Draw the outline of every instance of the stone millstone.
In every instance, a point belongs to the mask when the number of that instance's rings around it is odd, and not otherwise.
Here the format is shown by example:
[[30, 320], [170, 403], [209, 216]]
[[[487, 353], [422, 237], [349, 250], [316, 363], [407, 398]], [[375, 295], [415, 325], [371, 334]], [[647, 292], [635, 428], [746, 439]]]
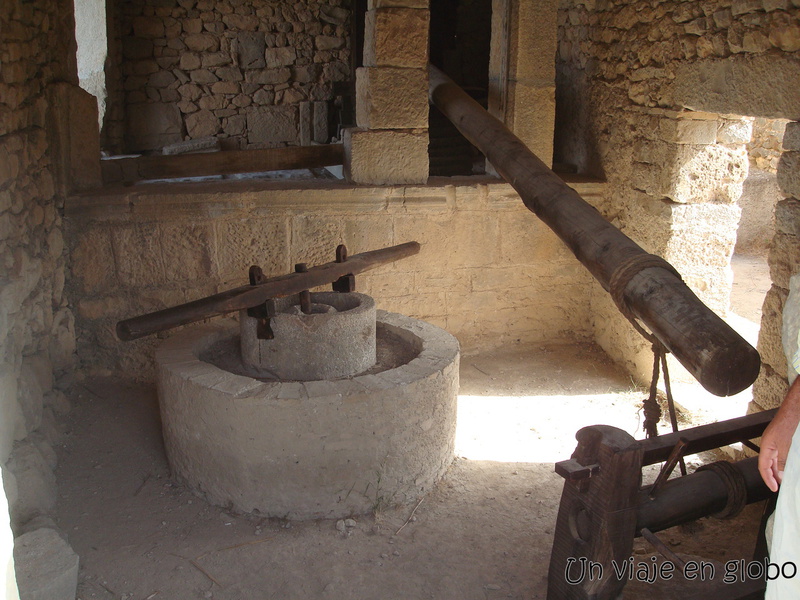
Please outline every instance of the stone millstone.
[[246, 310], [240, 313], [242, 358], [245, 364], [258, 370], [265, 377], [293, 381], [310, 381], [348, 377], [364, 372], [376, 363], [376, 312], [374, 300], [365, 294], [324, 292], [311, 294], [312, 312], [306, 316], [299, 309], [299, 300], [296, 295], [275, 300], [277, 315], [270, 320], [275, 339], [258, 339], [256, 335], [257, 319], [247, 316]]

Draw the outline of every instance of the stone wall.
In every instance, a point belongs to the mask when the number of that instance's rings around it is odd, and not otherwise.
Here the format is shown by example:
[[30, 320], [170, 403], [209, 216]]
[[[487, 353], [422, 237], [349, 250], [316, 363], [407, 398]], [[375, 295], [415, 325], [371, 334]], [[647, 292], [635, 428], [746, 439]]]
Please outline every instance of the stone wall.
[[[351, 254], [414, 240], [422, 244], [421, 254], [358, 276], [357, 289], [374, 296], [379, 308], [425, 319], [456, 335], [466, 351], [507, 343], [584, 338], [589, 332], [588, 273], [548, 228], [525, 208], [508, 184], [457, 183], [444, 179], [427, 186], [383, 187], [354, 187], [343, 184], [294, 185], [245, 182], [174, 186], [152, 185], [129, 188], [113, 195], [92, 194], [73, 198], [66, 209], [73, 267], [68, 288], [77, 301], [78, 353], [86, 370], [146, 379], [152, 378], [152, 355], [158, 336], [123, 344], [115, 336], [116, 321], [188, 301], [246, 283], [249, 265], [260, 264], [268, 277], [292, 271], [294, 263], [307, 262], [310, 266], [333, 260], [336, 245], [346, 243]], [[582, 184], [577, 187], [589, 201], [597, 202], [603, 191], [603, 184]]]
[[764, 363], [761, 374], [754, 387], [753, 410], [774, 408], [780, 404], [788, 388], [787, 377], [789, 372], [782, 340], [782, 315], [790, 287], [790, 280], [800, 274], [800, 121], [787, 123], [782, 144], [784, 151], [779, 162], [777, 171], [778, 185], [785, 198], [777, 203], [775, 214], [775, 233], [770, 248], [769, 258], [770, 272], [773, 284], [766, 297], [762, 311], [763, 316], [758, 348]]
[[[140, 0], [118, 3], [116, 15], [123, 61], [120, 74], [126, 121], [125, 145], [128, 151], [156, 150], [174, 142], [211, 136], [218, 136], [226, 150], [326, 143], [337, 132], [328, 130], [328, 113], [334, 111], [333, 83], [351, 79], [349, 36], [350, 10], [342, 6], [342, 0], [309, 0], [293, 3], [264, 0]], [[119, 104], [119, 99], [109, 99], [109, 104]]]
[[[559, 39], [557, 87], [556, 161], [575, 165], [579, 171], [608, 178], [610, 203], [600, 210], [639, 244], [672, 262], [703, 301], [721, 314], [727, 311], [731, 279], [729, 260], [735, 243], [739, 209], [737, 204], [748, 169], [747, 143], [751, 142], [752, 120], [730, 115], [788, 118], [800, 117], [800, 63], [794, 58], [800, 47], [797, 1], [777, 0], [655, 1], [647, 4], [630, 0], [563, 1], [559, 14]], [[594, 305], [596, 336], [607, 351], [647, 381], [651, 367], [649, 348], [618, 315], [605, 294], [598, 291]]]
[[[13, 530], [17, 573], [33, 572], [33, 582], [43, 583], [39, 574], [46, 572], [46, 565], [34, 562], [42, 549], [59, 537], [51, 518], [56, 500], [53, 447], [58, 439], [57, 415], [68, 409], [68, 403], [59, 386], [72, 367], [75, 341], [73, 318], [64, 290], [66, 257], [62, 221], [63, 196], [58, 191], [54, 165], [61, 159], [54, 153], [49, 122], [59, 108], [51, 104], [50, 87], [55, 80], [78, 89], [71, 3], [44, 0], [33, 3], [20, 0], [4, 0], [0, 5], [0, 194], [0, 409], [0, 463], [9, 508], [0, 517], [0, 592], [6, 598], [17, 598], [9, 541]], [[67, 580], [72, 582], [72, 594], [77, 582], [77, 557], [69, 551]], [[29, 596], [38, 590], [22, 586], [32, 581], [21, 577], [21, 591]]]
[[770, 119], [759, 117], [753, 120], [753, 133], [751, 141], [748, 145], [748, 152], [751, 168], [772, 173], [776, 173], [782, 150], [782, 141], [787, 123], [786, 119]]

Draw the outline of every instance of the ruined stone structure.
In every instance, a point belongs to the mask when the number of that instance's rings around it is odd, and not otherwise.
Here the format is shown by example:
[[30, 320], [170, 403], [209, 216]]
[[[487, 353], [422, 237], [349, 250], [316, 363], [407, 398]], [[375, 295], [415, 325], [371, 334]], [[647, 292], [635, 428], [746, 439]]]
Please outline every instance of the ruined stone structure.
[[[375, 296], [379, 307], [426, 319], [455, 334], [466, 350], [517, 341], [593, 339], [641, 380], [650, 375], [650, 351], [562, 244], [524, 208], [510, 186], [490, 177], [429, 179], [427, 83], [430, 3], [426, 0], [305, 0], [289, 3], [266, 0], [144, 0], [107, 2], [106, 112], [99, 132], [94, 98], [78, 87], [74, 17], [70, 2], [9, 0], [0, 3], [0, 386], [0, 460], [12, 526], [0, 526], [0, 589], [16, 597], [10, 550], [13, 537], [21, 555], [55, 526], [48, 518], [55, 502], [54, 453], [60, 414], [69, 408], [61, 391], [79, 371], [152, 379], [152, 340], [121, 347], [112, 332], [116, 319], [190, 300], [243, 281], [249, 264], [263, 264], [267, 276], [290, 271], [294, 262], [325, 262], [330, 248], [345, 242], [354, 252], [415, 239], [424, 246], [419, 256], [363, 279], [361, 290]], [[780, 318], [791, 276], [800, 273], [800, 4], [797, 0], [550, 0], [544, 1], [492, 0], [487, 106], [545, 161], [574, 172], [565, 178], [609, 219], [643, 247], [671, 261], [698, 295], [716, 311], [727, 311], [740, 196], [750, 160], [759, 168], [775, 169], [783, 198], [777, 204], [770, 256], [773, 285], [766, 300], [759, 349], [765, 362], [755, 389], [754, 410], [776, 406], [786, 389]], [[347, 181], [236, 181], [103, 187], [99, 153], [158, 152], [165, 144], [213, 136], [226, 148], [244, 149], [323, 144], [342, 133]], [[786, 123], [780, 148], [774, 132], [764, 154], [748, 159], [748, 144], [776, 119]]]

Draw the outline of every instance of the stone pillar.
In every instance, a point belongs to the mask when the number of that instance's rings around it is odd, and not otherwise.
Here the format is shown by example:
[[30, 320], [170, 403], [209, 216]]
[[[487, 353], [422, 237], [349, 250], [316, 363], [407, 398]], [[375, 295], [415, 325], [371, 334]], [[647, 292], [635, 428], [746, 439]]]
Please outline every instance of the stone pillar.
[[535, 2], [520, 0], [493, 0], [492, 33], [490, 56], [490, 70], [489, 111], [501, 120], [548, 166], [552, 164], [555, 111], [555, 59], [557, 48], [557, 24], [558, 2], [554, 0], [542, 0]]
[[365, 20], [364, 65], [356, 71], [356, 120], [358, 127], [344, 132], [345, 158], [345, 171], [349, 180], [355, 183], [377, 185], [426, 183], [428, 176], [428, 114], [427, 81], [429, 14], [427, 0], [370, 0]]
[[100, 139], [98, 125], [98, 107], [96, 98], [76, 85], [65, 82], [57, 82], [50, 85], [47, 90], [49, 107], [48, 120], [48, 134], [55, 163], [54, 172], [59, 192], [64, 195], [74, 191], [89, 189], [101, 186], [100, 161]]
[[[687, 284], [708, 307], [722, 315], [728, 312], [732, 282], [730, 261], [736, 241], [736, 232], [741, 211], [737, 204], [748, 169], [747, 143], [751, 134], [751, 121], [747, 119], [727, 119], [711, 113], [647, 109], [631, 111], [621, 115], [619, 126], [638, 132], [630, 141], [630, 167], [621, 164], [614, 177], [625, 183], [618, 193], [621, 204], [616, 210], [622, 230], [645, 249], [666, 259], [679, 271]], [[650, 347], [621, 316], [606, 293], [598, 290], [593, 299], [596, 337], [601, 346], [645, 383], [651, 377], [652, 355]], [[693, 381], [692, 377], [671, 359], [671, 379], [676, 382]]]
[[777, 170], [778, 184], [784, 197], [775, 208], [775, 232], [770, 249], [769, 262], [772, 284], [764, 302], [758, 347], [763, 363], [760, 376], [754, 385], [752, 411], [774, 408], [780, 405], [788, 388], [789, 368], [784, 351], [782, 336], [782, 325], [784, 309], [792, 278], [797, 286], [796, 276], [800, 273], [800, 122], [791, 122], [787, 124], [783, 140], [783, 152]]

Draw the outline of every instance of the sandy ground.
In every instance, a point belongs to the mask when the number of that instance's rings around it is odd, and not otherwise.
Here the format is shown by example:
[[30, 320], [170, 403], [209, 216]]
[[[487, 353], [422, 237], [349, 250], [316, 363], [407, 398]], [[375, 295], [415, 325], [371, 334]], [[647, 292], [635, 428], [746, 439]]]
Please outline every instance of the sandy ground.
[[[417, 505], [392, 508], [373, 515], [355, 516], [349, 527], [331, 520], [289, 522], [230, 512], [210, 504], [171, 478], [162, 445], [155, 390], [114, 380], [88, 380], [76, 386], [59, 456], [59, 524], [82, 559], [78, 595], [80, 599], [156, 600], [225, 599], [448, 599], [545, 598], [547, 569], [562, 481], [553, 471], [553, 462], [568, 458], [575, 447], [574, 434], [582, 426], [600, 423], [613, 424], [641, 438], [639, 406], [644, 394], [597, 349], [589, 345], [564, 346], [518, 346], [462, 358], [456, 461], [438, 486]], [[753, 505], [734, 521], [701, 520], [691, 527], [671, 529], [659, 535], [675, 552], [717, 560], [750, 559], [761, 507]], [[628, 585], [624, 598], [673, 598], [687, 593], [674, 582], [640, 583]], [[649, 559], [654, 551], [639, 539], [633, 548], [636, 559]]]

